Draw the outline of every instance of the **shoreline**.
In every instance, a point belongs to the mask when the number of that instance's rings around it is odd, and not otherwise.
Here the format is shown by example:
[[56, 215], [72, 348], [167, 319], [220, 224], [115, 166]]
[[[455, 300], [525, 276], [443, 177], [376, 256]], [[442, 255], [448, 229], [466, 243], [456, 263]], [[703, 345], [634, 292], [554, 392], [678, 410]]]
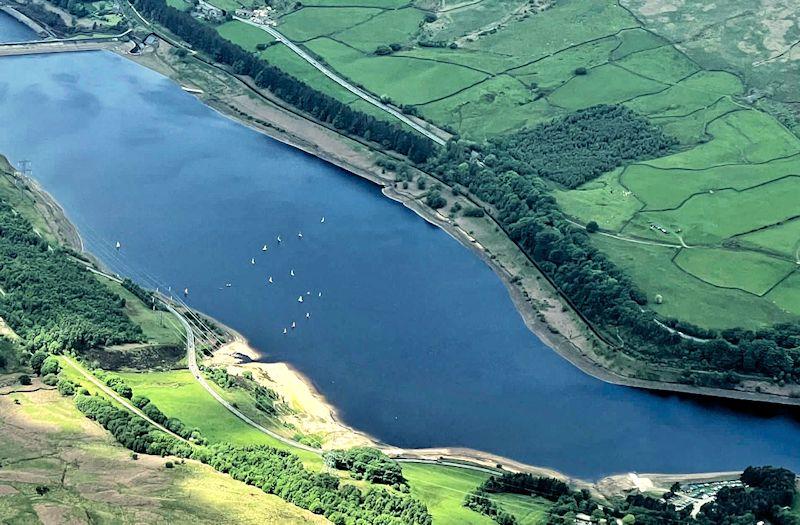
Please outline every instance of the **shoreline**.
[[[503, 265], [491, 257], [485, 249], [470, 240], [465, 240], [470, 234], [458, 226], [453, 225], [437, 212], [422, 206], [417, 199], [394, 188], [391, 179], [382, 177], [369, 169], [349, 162], [346, 158], [338, 157], [335, 152], [320, 150], [319, 144], [313, 147], [314, 143], [297, 136], [288, 131], [281, 131], [275, 128], [264, 129], [249, 122], [243, 121], [232, 114], [223, 111], [209, 103], [212, 108], [230, 118], [275, 139], [304, 151], [309, 154], [319, 157], [347, 171], [381, 186], [385, 196], [402, 203], [425, 220], [443, 229], [457, 240], [480, 255], [483, 260], [489, 264], [507, 287], [518, 310], [528, 324], [527, 314], [536, 328], [529, 327], [534, 334], [564, 357], [571, 361], [566, 355], [562, 354], [557, 344], [550, 341], [557, 336], [548, 332], [534, 317], [539, 313], [528, 306], [517, 285], [512, 282], [513, 277]], [[537, 472], [550, 472], [560, 477], [576, 481], [558, 472], [527, 465], [479, 451], [468, 449], [445, 448], [423, 449], [412, 449], [408, 450], [393, 448], [401, 453], [419, 454], [423, 460], [428, 455], [452, 454], [468, 458], [472, 461], [490, 461], [497, 457], [505, 465], [517, 464], [522, 468]], [[287, 366], [303, 382], [310, 388], [314, 388], [312, 382]], [[37, 191], [48, 197], [51, 202], [55, 202], [44, 189], [37, 186]], [[65, 213], [56, 202], [56, 208], [52, 213]], [[662, 475], [672, 479], [680, 479], [675, 477], [684, 475]], [[335, 418], [335, 407], [330, 414]], [[64, 221], [71, 224], [64, 214]], [[314, 126], [314, 123], [306, 122], [306, 125]], [[561, 348], [565, 353], [569, 354], [568, 350]], [[582, 370], [582, 366], [572, 363]], [[607, 382], [611, 381], [595, 376]], [[676, 391], [666, 387], [665, 390]], [[325, 397], [319, 396], [323, 402]], [[698, 474], [695, 476], [703, 476], [706, 474]], [[702, 393], [697, 391], [688, 393]], [[133, 58], [135, 62], [142, 64]]]

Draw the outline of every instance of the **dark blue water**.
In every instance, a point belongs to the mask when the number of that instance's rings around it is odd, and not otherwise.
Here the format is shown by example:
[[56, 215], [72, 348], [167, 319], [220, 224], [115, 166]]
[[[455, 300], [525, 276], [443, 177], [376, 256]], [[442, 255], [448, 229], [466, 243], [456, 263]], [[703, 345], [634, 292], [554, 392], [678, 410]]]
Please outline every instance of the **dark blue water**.
[[[189, 302], [242, 332], [270, 360], [287, 360], [311, 378], [349, 424], [402, 447], [463, 446], [489, 451], [587, 478], [628, 470], [675, 472], [738, 469], [750, 464], [780, 464], [800, 470], [800, 457], [793, 449], [800, 440], [800, 426], [792, 413], [734, 410], [728, 404], [696, 401], [607, 385], [581, 373], [548, 349], [526, 329], [497, 276], [472, 253], [400, 205], [381, 196], [377, 188], [326, 163], [253, 132], [214, 113], [166, 79], [113, 55], [100, 52], [0, 59], [0, 150], [12, 160], [31, 159], [34, 176], [61, 202], [84, 236], [88, 247], [118, 271], [142, 280], [190, 289]], [[299, 327], [285, 336], [281, 331], [294, 320]], [[121, 259], [115, 258], [114, 241], [122, 241]], [[276, 284], [265, 284], [271, 274]]]
[[18, 22], [4, 12], [0, 11], [0, 43], [9, 42], [18, 42], [29, 41], [38, 39], [36, 33], [24, 25]]

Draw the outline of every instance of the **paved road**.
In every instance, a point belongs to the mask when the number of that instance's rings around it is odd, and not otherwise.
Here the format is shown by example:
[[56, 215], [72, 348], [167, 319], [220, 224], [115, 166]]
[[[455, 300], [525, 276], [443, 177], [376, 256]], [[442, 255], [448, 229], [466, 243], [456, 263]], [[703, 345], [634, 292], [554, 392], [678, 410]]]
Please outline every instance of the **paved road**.
[[247, 19], [234, 16], [234, 19], [258, 28], [268, 33], [326, 76], [355, 95], [397, 118], [420, 133], [426, 136], [441, 146], [447, 142], [442, 138], [395, 108], [383, 103], [378, 99], [344, 79], [318, 61], [278, 31], [272, 27], [255, 23]]
[[68, 356], [63, 355], [64, 360], [74, 368], [82, 375], [115, 401], [120, 404], [129, 411], [135, 414], [165, 433], [189, 445], [193, 445], [193, 443], [178, 435], [153, 420], [146, 415], [139, 409], [133, 405], [129, 401], [118, 394], [93, 375], [74, 360]]

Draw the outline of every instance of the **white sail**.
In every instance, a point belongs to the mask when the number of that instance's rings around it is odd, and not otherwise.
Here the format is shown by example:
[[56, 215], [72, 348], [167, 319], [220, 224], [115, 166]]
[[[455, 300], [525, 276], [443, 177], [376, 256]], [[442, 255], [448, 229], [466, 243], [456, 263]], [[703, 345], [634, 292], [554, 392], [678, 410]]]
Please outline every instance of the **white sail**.
[[280, 243], [282, 242], [280, 235], [278, 235], [277, 238], [277, 242]]
[[303, 301], [303, 297], [302, 295], [298, 297], [298, 302], [302, 303]]
[[302, 232], [298, 232], [298, 233], [297, 237], [302, 239], [303, 237], [303, 236]]
[[309, 319], [310, 318], [310, 314], [308, 311], [306, 314], [306, 319]]
[[287, 334], [288, 332], [288, 331], [285, 327], [283, 330], [283, 334]]
[[267, 250], [267, 245], [265, 245], [267, 244], [263, 245], [262, 250], [264, 252], [268, 251]]
[[325, 223], [325, 217], [323, 216], [320, 221], [320, 223]]
[[293, 321], [291, 324], [291, 328], [293, 329], [296, 328], [296, 323]]
[[189, 292], [188, 286], [187, 288], [185, 288], [183, 293], [184, 293], [185, 296], [188, 296]]
[[271, 275], [268, 279], [269, 284], [270, 283], [273, 283], [273, 279]]
[[118, 241], [117, 241], [115, 246], [117, 250], [120, 250], [121, 246], [121, 243]]
[[254, 258], [251, 258], [251, 265], [255, 265], [256, 263]]
[[321, 299], [322, 295], [322, 292], [319, 292], [318, 294], [318, 298], [319, 296]]
[[290, 276], [294, 277], [295, 275], [294, 271], [292, 268], [290, 271]]

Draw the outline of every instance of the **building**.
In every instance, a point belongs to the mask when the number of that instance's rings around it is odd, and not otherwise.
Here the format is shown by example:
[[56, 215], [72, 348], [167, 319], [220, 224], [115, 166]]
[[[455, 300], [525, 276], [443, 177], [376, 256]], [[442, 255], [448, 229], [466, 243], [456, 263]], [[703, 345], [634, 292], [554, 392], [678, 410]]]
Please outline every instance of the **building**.
[[225, 11], [203, 0], [198, 0], [193, 13], [194, 17], [205, 19], [211, 21], [218, 21], [224, 19], [226, 14]]

